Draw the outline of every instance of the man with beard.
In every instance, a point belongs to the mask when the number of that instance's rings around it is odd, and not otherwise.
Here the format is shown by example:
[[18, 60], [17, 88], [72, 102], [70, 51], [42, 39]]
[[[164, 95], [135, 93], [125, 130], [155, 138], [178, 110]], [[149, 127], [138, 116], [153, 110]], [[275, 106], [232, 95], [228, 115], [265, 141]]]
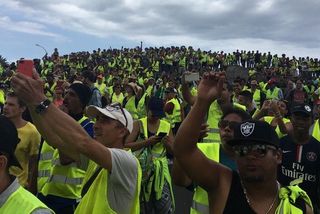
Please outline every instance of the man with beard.
[[310, 135], [309, 130], [313, 122], [312, 117], [312, 111], [310, 106], [306, 104], [298, 104], [293, 107], [291, 111], [291, 120], [293, 128], [292, 135], [288, 135], [280, 139], [280, 146], [283, 152], [283, 160], [281, 166], [279, 167], [278, 174], [279, 181], [284, 185], [289, 185], [290, 182], [296, 179], [302, 179], [302, 183], [298, 185], [308, 193], [312, 201], [315, 213], [320, 213], [320, 157], [320, 142]]
[[[38, 196], [43, 202], [57, 213], [73, 213], [78, 203], [78, 201], [81, 197], [81, 191], [80, 191], [83, 178], [84, 178], [85, 170], [78, 168], [73, 159], [70, 158], [59, 150], [52, 147], [46, 142], [44, 142], [41, 147], [38, 170], [38, 189], [39, 193]], [[62, 110], [69, 115], [82, 126], [91, 137], [93, 137], [93, 123], [88, 118], [84, 116], [84, 110], [90, 99], [91, 95], [91, 91], [89, 87], [80, 83], [74, 83], [67, 89], [63, 104], [60, 108]]]
[[[281, 162], [281, 150], [279, 150], [279, 140], [276, 133], [267, 123], [259, 121], [249, 121], [241, 123], [234, 128], [234, 139], [228, 141], [228, 143], [236, 153], [235, 159], [238, 167], [238, 171], [234, 171], [206, 158], [196, 146], [203, 120], [208, 109], [212, 102], [221, 96], [225, 79], [225, 73], [205, 73], [198, 87], [198, 95], [194, 105], [186, 118], [181, 125], [176, 136], [174, 144], [174, 155], [181, 166], [191, 178], [207, 191], [209, 200], [209, 213], [216, 213], [278, 213], [282, 210], [286, 213], [293, 211], [302, 210], [312, 214], [312, 210], [309, 206], [310, 200], [304, 191], [297, 186], [291, 187], [289, 192], [286, 188], [281, 188], [277, 180], [277, 167]], [[302, 207], [294, 203], [300, 201], [306, 200], [308, 205], [304, 202]]]

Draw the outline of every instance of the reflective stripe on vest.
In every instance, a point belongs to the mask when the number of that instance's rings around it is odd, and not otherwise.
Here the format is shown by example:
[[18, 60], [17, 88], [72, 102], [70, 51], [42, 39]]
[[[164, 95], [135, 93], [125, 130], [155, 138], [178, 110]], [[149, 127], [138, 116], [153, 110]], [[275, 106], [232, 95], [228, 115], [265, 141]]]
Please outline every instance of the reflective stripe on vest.
[[211, 133], [219, 133], [219, 129], [213, 128], [209, 128], [208, 132]]
[[[57, 148], [54, 151], [53, 159], [51, 162], [51, 173], [46, 184], [42, 187], [41, 193], [45, 196], [49, 195], [48, 194], [60, 197], [71, 199], [77, 199], [81, 198], [81, 186], [83, 179], [85, 175], [85, 171], [77, 167], [77, 163], [73, 162], [67, 165], [63, 165], [60, 163], [59, 152]], [[86, 126], [92, 122], [86, 117], [82, 117], [78, 122], [82, 126]]]
[[61, 183], [66, 184], [81, 185], [83, 180], [83, 178], [70, 178], [63, 175], [54, 175], [49, 178], [49, 182]]
[[[11, 214], [28, 213], [26, 214], [33, 213], [35, 210], [40, 209], [48, 209], [48, 207], [38, 199], [31, 193], [24, 189], [23, 187], [19, 186], [8, 198], [5, 202], [0, 208], [0, 213]], [[55, 213], [52, 210], [51, 213]]]
[[[194, 213], [209, 214], [209, 204], [207, 192], [202, 188], [199, 186], [197, 186], [194, 193], [193, 198], [192, 206], [189, 213], [193, 214]], [[217, 162], [219, 162], [219, 160], [220, 144], [211, 144], [213, 143], [207, 144], [199, 144], [198, 142], [197, 146], [202, 153], [208, 158]]]
[[210, 106], [208, 113], [207, 122], [209, 126], [209, 129], [208, 136], [204, 138], [202, 142], [207, 143], [220, 143], [220, 137], [219, 133], [218, 122], [220, 119], [222, 115], [222, 111], [216, 99]]
[[203, 139], [202, 142], [199, 143], [216, 143], [220, 144], [221, 140], [219, 139]]
[[41, 153], [40, 156], [39, 161], [51, 160], [53, 156], [53, 152], [44, 152], [46, 153]]
[[257, 108], [260, 108], [260, 104], [261, 100], [260, 93], [261, 93], [259, 89], [256, 89], [253, 95], [253, 98], [257, 106]]
[[[90, 186], [87, 192], [84, 196], [75, 210], [75, 214], [101, 213], [105, 213], [112, 214], [117, 213], [109, 206], [108, 196], [107, 191], [108, 193], [108, 185], [109, 173], [107, 169], [102, 169], [97, 176]], [[142, 174], [140, 165], [138, 160], [136, 158], [137, 168], [137, 179], [134, 181], [136, 186], [134, 194], [130, 193], [129, 194], [134, 197], [131, 201], [132, 206], [128, 213], [133, 214], [140, 214], [139, 198], [140, 194], [141, 174]], [[99, 166], [92, 161], [89, 161], [89, 164], [86, 175], [84, 179], [84, 184], [88, 181], [95, 172], [98, 167]]]
[[52, 167], [51, 162], [53, 158], [54, 149], [44, 141], [41, 148], [39, 161], [38, 164], [38, 171], [37, 184], [37, 188], [38, 192], [40, 192], [50, 176]]
[[50, 170], [39, 170], [38, 173], [38, 177], [42, 178], [43, 177], [48, 177], [49, 179], [50, 174]]
[[[192, 203], [192, 209], [193, 209], [197, 212], [203, 214], [209, 214], [209, 207], [208, 205], [204, 205], [193, 200]], [[192, 211], [190, 211], [191, 214], [194, 212]]]

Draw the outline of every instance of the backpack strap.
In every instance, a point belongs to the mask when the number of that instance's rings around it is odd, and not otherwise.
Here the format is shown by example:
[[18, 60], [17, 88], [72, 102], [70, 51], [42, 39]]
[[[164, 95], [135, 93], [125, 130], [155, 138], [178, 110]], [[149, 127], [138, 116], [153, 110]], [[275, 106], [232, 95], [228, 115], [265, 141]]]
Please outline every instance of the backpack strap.
[[99, 166], [94, 173], [90, 178], [84, 185], [82, 189], [81, 193], [82, 199], [84, 196], [87, 192], [91, 185], [98, 175], [102, 169], [102, 168], [103, 167]]

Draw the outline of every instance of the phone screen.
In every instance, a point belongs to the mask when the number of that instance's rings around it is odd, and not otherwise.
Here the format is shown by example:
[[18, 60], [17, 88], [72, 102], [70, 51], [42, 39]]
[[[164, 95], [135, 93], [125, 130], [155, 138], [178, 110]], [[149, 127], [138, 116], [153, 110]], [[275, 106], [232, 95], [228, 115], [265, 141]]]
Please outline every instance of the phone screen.
[[19, 60], [18, 64], [17, 69], [18, 72], [30, 77], [32, 77], [34, 65], [33, 62], [33, 60], [28, 60], [22, 59], [24, 60]]
[[166, 136], [167, 134], [168, 133], [161, 132], [157, 135], [162, 138]]

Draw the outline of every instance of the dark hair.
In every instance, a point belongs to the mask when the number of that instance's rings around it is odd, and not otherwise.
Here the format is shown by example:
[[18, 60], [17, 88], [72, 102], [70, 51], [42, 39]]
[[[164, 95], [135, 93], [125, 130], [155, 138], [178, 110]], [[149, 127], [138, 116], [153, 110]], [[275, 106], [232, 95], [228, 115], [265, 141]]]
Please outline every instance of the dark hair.
[[24, 102], [20, 99], [19, 98], [15, 93], [16, 92], [10, 91], [6, 94], [6, 97], [16, 97], [19, 105], [19, 107], [26, 107], [26, 103]]
[[83, 77], [88, 79], [92, 82], [96, 82], [96, 76], [94, 72], [93, 74], [93, 72], [88, 70], [84, 70], [82, 74]]
[[223, 120], [227, 115], [231, 114], [235, 114], [239, 116], [242, 120], [243, 121], [252, 119], [250, 115], [248, 113], [241, 109], [236, 107], [230, 107], [225, 109], [223, 114], [221, 118], [219, 119]]
[[243, 90], [245, 91], [242, 91], [238, 94], [242, 96], [243, 96], [248, 99], [250, 100], [248, 101], [252, 101], [253, 100], [253, 96], [251, 92], [247, 90]]

